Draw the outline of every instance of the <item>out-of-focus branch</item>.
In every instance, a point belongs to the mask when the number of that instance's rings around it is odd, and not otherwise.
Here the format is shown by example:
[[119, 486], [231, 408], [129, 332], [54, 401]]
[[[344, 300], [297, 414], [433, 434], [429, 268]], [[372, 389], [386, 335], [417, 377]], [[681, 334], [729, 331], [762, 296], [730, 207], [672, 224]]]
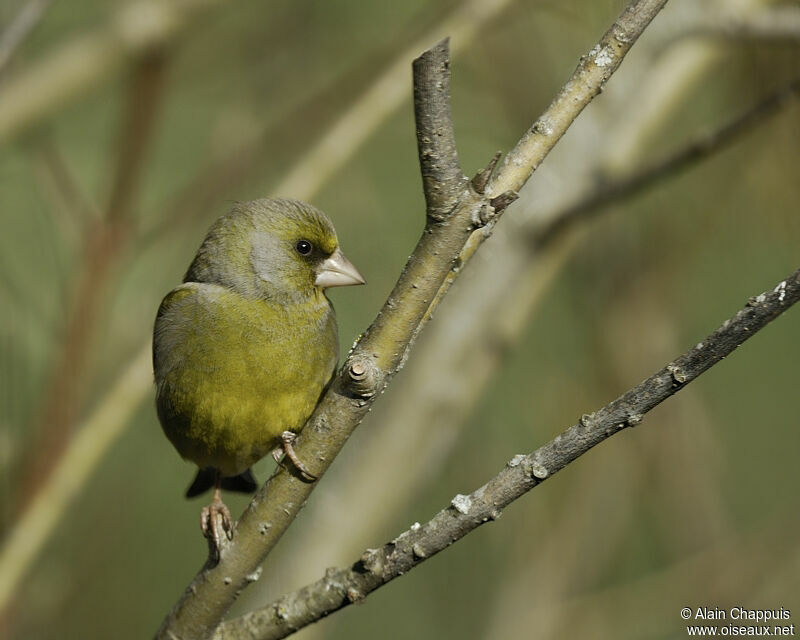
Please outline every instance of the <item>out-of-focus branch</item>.
[[595, 190], [564, 206], [542, 223], [531, 221], [530, 240], [537, 247], [545, 244], [578, 221], [597, 214], [607, 204], [620, 201], [636, 194], [658, 182], [686, 169], [723, 149], [760, 124], [764, 123], [795, 99], [800, 91], [800, 77], [774, 92], [749, 109], [718, 128], [697, 136], [683, 147], [663, 157], [648, 163], [627, 175], [601, 180]]
[[80, 431], [75, 436], [46, 483], [46, 489], [37, 493], [19, 521], [15, 522], [4, 542], [0, 559], [0, 613], [14, 595], [18, 583], [69, 506], [81, 492], [96, 465], [101, 462], [111, 442], [115, 440], [126, 424], [125, 420], [119, 418], [136, 410], [140, 403], [140, 396], [136, 390], [139, 386], [152, 384], [152, 374], [149, 370], [150, 354], [146, 353], [132, 361]]
[[[458, 6], [442, 21], [434, 25], [410, 45], [399, 52], [317, 141], [288, 172], [272, 190], [273, 194], [309, 201], [356, 153], [383, 123], [403, 105], [408, 95], [408, 60], [413, 58], [433, 41], [437, 41], [448, 35], [451, 39], [451, 51], [454, 55], [458, 51], [469, 46], [482, 28], [515, 0], [469, 0]], [[197, 211], [196, 203], [208, 201], [210, 192], [214, 193], [220, 184], [234, 184], [241, 179], [259, 147], [263, 147], [269, 139], [274, 125], [259, 128], [250, 135], [248, 142], [207, 167], [182, 189], [167, 207], [167, 215], [160, 216], [152, 228], [145, 231], [143, 242], [147, 243], [170, 228], [178, 227], [188, 214]], [[324, 98], [312, 96], [310, 101], [317, 102]]]
[[[124, 431], [134, 411], [152, 390], [151, 345], [149, 335], [128, 366], [112, 384], [79, 428], [79, 437], [73, 439], [51, 475], [44, 483], [33, 505], [15, 523], [14, 529], [0, 550], [0, 611], [4, 607], [18, 582], [25, 574], [74, 499], [78, 496], [105, 452]], [[275, 191], [308, 200], [346, 163], [388, 117], [399, 108], [408, 92], [403, 80], [408, 76], [407, 60], [440, 34], [448, 32], [458, 37], [456, 49], [468, 46], [483, 26], [514, 0], [472, 0], [459, 6], [453, 14], [435, 26], [408, 50], [404, 51], [346, 111], [319, 144], [306, 153]], [[79, 448], [84, 441], [97, 443], [100, 449], [92, 456], [81, 455]], [[232, 162], [224, 166], [227, 172], [236, 173], [236, 160], [232, 157]], [[65, 475], [70, 477], [69, 490], [62, 490]], [[84, 466], [78, 471], [73, 466], [77, 461]]]
[[[610, 611], [623, 609], [637, 615], [624, 615], [616, 621], [614, 632], [599, 637], [625, 637], [658, 634], [657, 629], [671, 628], [672, 618], [663, 605], [678, 594], [690, 603], [708, 598], [715, 602], [736, 602], [741, 596], [741, 584], [751, 585], [748, 598], [760, 597], [759, 584], [768, 584], [773, 591], [765, 600], [780, 594], [796, 593], [800, 548], [797, 543], [798, 522], [795, 515], [782, 514], [756, 526], [727, 533], [705, 548], [643, 575], [603, 588], [581, 591], [572, 589], [569, 594], [544, 602], [529, 595], [526, 617], [517, 628], [541, 638], [574, 637], [594, 637], [598, 629], [602, 629]], [[555, 633], [543, 633], [538, 621], [551, 616], [560, 623]], [[498, 633], [507, 632], [515, 626], [501, 624]], [[526, 621], [536, 621], [535, 625], [524, 626]]]
[[[78, 435], [69, 442], [82, 397], [88, 354], [97, 321], [100, 316], [109, 278], [130, 236], [130, 209], [133, 204], [163, 89], [166, 58], [163, 52], [152, 52], [140, 60], [134, 71], [127, 104], [127, 112], [121, 121], [118, 154], [109, 201], [103, 215], [89, 226], [78, 273], [78, 283], [73, 295], [60, 350], [54, 361], [48, 384], [45, 388], [43, 406], [22, 471], [19, 494], [15, 496], [18, 515], [0, 553], [0, 617], [13, 594], [16, 582], [21, 578], [68, 505], [77, 494], [109, 443], [116, 437], [121, 424], [113, 419], [119, 412], [134, 411], [136, 394], [129, 390], [139, 384], [148, 384], [151, 380], [147, 365], [138, 360], [127, 370]], [[141, 381], [142, 370], [146, 372], [146, 382]]]
[[800, 300], [800, 268], [772, 289], [750, 299], [748, 304], [713, 333], [657, 372], [598, 411], [583, 415], [578, 422], [551, 441], [530, 454], [514, 456], [500, 473], [469, 495], [457, 495], [450, 504], [424, 525], [416, 525], [379, 549], [368, 549], [351, 567], [327, 570], [325, 577], [260, 609], [223, 624], [214, 640], [273, 640], [285, 637], [333, 612], [363, 599], [371, 592], [407, 572], [485, 523], [496, 520], [509, 504], [546, 480], [598, 444], [626, 428], [638, 425], [647, 413], [729, 355], [739, 346], [794, 304]]
[[306, 199], [332, 177], [333, 172], [346, 163], [364, 143], [369, 135], [399, 107], [408, 94], [408, 61], [429, 46], [430, 42], [439, 40], [446, 36], [453, 40], [453, 54], [470, 45], [485, 24], [509, 5], [512, 0], [472, 0], [462, 4], [443, 22], [424, 34], [407, 49], [397, 56], [386, 71], [332, 127], [292, 170], [274, 190], [274, 194]]
[[[597, 94], [647, 25], [665, 4], [665, 0], [638, 0], [631, 3], [588, 56], [584, 57], [564, 88], [537, 123], [547, 123], [528, 132], [499, 172], [485, 195], [463, 182], [464, 188], [451, 201], [446, 217], [429, 207], [426, 229], [380, 314], [360, 339], [301, 434], [295, 450], [320, 478], [378, 396], [405, 360], [413, 340], [439, 298], [448, 273], [458, 271], [465, 258], [463, 252], [473, 236], [473, 230], [494, 222], [511, 199], [505, 194], [519, 190], [585, 105]], [[222, 550], [218, 563], [209, 562], [191, 584], [159, 630], [157, 638], [209, 638], [241, 590], [253, 581], [251, 576], [284, 533], [315, 486], [304, 482], [280, 468], [257, 494], [238, 523], [232, 543]], [[436, 95], [442, 86], [446, 97], [447, 93], [449, 59], [439, 60], [439, 47], [422, 54], [431, 58], [430, 75], [415, 72], [415, 86], [434, 82], [424, 93]], [[447, 152], [448, 129], [428, 128], [428, 118], [417, 119], [418, 140], [431, 141], [430, 154], [445, 161], [454, 157]], [[448, 166], [435, 178], [448, 185], [454, 172]], [[439, 194], [426, 194], [426, 202], [440, 202]], [[441, 107], [441, 102], [431, 101], [427, 108]]]
[[795, 43], [800, 41], [800, 8], [788, 5], [766, 7], [746, 13], [719, 11], [710, 11], [705, 14], [701, 14], [695, 22], [679, 32], [673, 39], [677, 40], [695, 37], [703, 37], [720, 38], [739, 42], [746, 41], [773, 44], [784, 42]]
[[[628, 50], [653, 18], [651, 2], [633, 2], [625, 10], [620, 18], [587, 55], [583, 57], [578, 67], [545, 112], [531, 127], [504, 160], [500, 171], [487, 189], [495, 196], [507, 191], [518, 191], [546, 156], [581, 111], [599, 93], [610, 76], [615, 72]], [[666, 3], [658, 3], [657, 11]]]
[[0, 35], [0, 76], [5, 68], [22, 43], [41, 21], [53, 0], [27, 0], [12, 21]]
[[105, 295], [108, 278], [129, 236], [129, 209], [132, 203], [163, 85], [164, 59], [160, 54], [141, 59], [135, 72], [128, 102], [128, 112], [121, 122], [119, 148], [112, 189], [104, 217], [96, 221], [88, 230], [78, 277], [78, 283], [73, 295], [59, 355], [55, 358], [48, 384], [45, 388], [43, 405], [24, 467], [17, 507], [21, 511], [42, 486], [66, 447], [80, 406], [89, 349]]
[[51, 207], [54, 211], [54, 217], [61, 230], [61, 235], [70, 246], [76, 246], [81, 239], [84, 231], [91, 222], [100, 218], [102, 214], [81, 187], [69, 164], [63, 156], [53, 137], [48, 132], [38, 136], [34, 144], [34, 152], [33, 167], [37, 178], [50, 202]]
[[102, 80], [128, 60], [149, 55], [177, 37], [199, 11], [214, 6], [221, 0], [174, 0], [170, 2], [158, 2], [154, 0], [141, 0], [125, 5], [114, 15], [106, 26], [94, 32], [77, 37], [6, 82], [0, 95], [0, 141], [20, 133], [38, 121], [56, 112], [69, 102]]

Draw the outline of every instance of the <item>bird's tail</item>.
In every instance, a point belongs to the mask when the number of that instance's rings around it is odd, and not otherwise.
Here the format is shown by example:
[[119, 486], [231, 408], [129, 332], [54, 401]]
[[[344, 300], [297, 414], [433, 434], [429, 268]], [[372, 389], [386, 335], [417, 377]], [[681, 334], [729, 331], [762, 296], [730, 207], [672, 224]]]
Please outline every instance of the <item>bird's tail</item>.
[[[220, 481], [220, 487], [224, 490], [243, 493], [252, 493], [257, 489], [258, 484], [253, 474], [251, 468], [238, 475], [230, 477], [223, 477]], [[218, 474], [216, 469], [210, 467], [203, 469], [199, 469], [197, 474], [193, 482], [186, 492], [186, 498], [192, 498], [201, 495], [216, 485]]]

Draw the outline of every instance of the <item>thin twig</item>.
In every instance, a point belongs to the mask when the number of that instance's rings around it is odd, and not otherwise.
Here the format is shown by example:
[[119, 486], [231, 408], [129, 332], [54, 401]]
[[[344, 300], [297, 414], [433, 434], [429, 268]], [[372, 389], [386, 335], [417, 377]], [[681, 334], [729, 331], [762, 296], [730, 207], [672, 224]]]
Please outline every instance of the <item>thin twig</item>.
[[582, 196], [576, 201], [563, 207], [552, 214], [544, 224], [533, 223], [529, 236], [532, 243], [537, 246], [545, 244], [580, 220], [596, 215], [606, 205], [637, 194], [660, 180], [670, 177], [688, 168], [728, 146], [792, 102], [800, 91], [800, 77], [769, 95], [747, 110], [723, 125], [709, 132], [697, 136], [687, 144], [676, 151], [646, 164], [641, 168], [627, 175], [606, 181], [601, 181], [596, 190]]
[[325, 577], [262, 608], [222, 624], [214, 640], [274, 640], [285, 637], [331, 613], [363, 599], [371, 592], [407, 572], [485, 523], [496, 520], [508, 505], [549, 478], [598, 444], [626, 428], [638, 425], [647, 413], [729, 355], [740, 345], [800, 300], [800, 268], [772, 289], [750, 299], [745, 307], [710, 335], [660, 370], [596, 412], [583, 415], [578, 422], [551, 441], [530, 454], [514, 456], [497, 475], [469, 495], [457, 495], [450, 504], [424, 525], [416, 525], [379, 549], [368, 549], [351, 567], [327, 570]]
[[564, 85], [546, 111], [535, 122], [504, 160], [498, 175], [489, 185], [489, 190], [495, 195], [510, 191], [518, 192], [574, 120], [599, 92], [618, 67], [629, 50], [656, 14], [667, 2], [639, 1], [630, 3], [619, 18], [590, 52], [584, 56], [568, 82]]
[[[481, 196], [467, 185], [452, 205], [445, 224], [429, 218], [424, 233], [378, 317], [360, 339], [299, 437], [296, 449], [315, 475], [321, 477], [379, 394], [402, 365], [415, 336], [441, 295], [440, 291], [448, 273], [457, 267], [474, 229], [497, 217], [490, 204], [492, 198], [521, 187], [586, 104], [597, 94], [643, 30], [665, 4], [665, 0], [640, 0], [632, 2], [596, 48], [583, 60], [545, 115], [552, 126], [541, 136], [528, 133], [494, 181], [495, 191]], [[251, 582], [253, 573], [274, 547], [309, 496], [315, 485], [302, 482], [279, 469], [256, 495], [238, 523], [233, 541], [221, 552], [218, 564], [204, 567], [165, 620], [156, 637], [165, 639], [210, 637], [241, 590]], [[417, 82], [433, 80], [415, 75]], [[454, 175], [451, 167], [446, 175]]]

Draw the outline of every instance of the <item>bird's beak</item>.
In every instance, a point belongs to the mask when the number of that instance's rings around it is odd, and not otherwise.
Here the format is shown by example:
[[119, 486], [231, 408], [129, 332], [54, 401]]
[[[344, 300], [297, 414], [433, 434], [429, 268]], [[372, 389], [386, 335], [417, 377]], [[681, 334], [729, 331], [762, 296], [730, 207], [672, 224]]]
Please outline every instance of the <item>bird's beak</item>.
[[324, 288], [365, 284], [365, 280], [354, 266], [344, 255], [338, 247], [334, 253], [319, 265], [315, 281], [315, 285], [319, 287]]

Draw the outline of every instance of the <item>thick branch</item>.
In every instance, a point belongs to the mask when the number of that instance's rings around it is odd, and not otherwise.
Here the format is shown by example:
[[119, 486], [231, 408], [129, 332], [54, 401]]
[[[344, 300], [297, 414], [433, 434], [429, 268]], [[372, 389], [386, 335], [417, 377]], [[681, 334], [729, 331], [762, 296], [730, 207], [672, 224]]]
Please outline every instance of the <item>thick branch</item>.
[[351, 567], [327, 570], [325, 577], [262, 608], [223, 624], [214, 640], [274, 640], [285, 637], [331, 613], [363, 599], [371, 592], [407, 572], [485, 523], [496, 520], [504, 508], [604, 440], [626, 428], [638, 425], [646, 414], [730, 354], [745, 341], [800, 300], [800, 268], [772, 289], [750, 299], [744, 308], [701, 342], [648, 378], [596, 412], [582, 416], [578, 422], [551, 441], [530, 454], [514, 456], [494, 478], [467, 496], [457, 495], [450, 504], [424, 525], [417, 524], [379, 549], [368, 549]]
[[[397, 283], [377, 318], [360, 339], [304, 429], [295, 448], [314, 474], [321, 477], [376, 398], [402, 364], [415, 337], [441, 295], [442, 286], [448, 276], [460, 270], [464, 249], [471, 241], [473, 230], [489, 221], [497, 212], [492, 204], [507, 188], [493, 194], [479, 194], [466, 183], [460, 193], [445, 209], [451, 211], [443, 224], [430, 217], [426, 228]], [[221, 552], [219, 560], [210, 561], [198, 575], [162, 625], [156, 637], [169, 640], [210, 637], [239, 592], [253, 580], [254, 572], [276, 544], [309, 496], [314, 485], [306, 483], [280, 468], [256, 495], [237, 525], [233, 541]], [[603, 73], [583, 73], [585, 62], [579, 66], [581, 85], [577, 87], [572, 79], [559, 95], [573, 95], [587, 103], [600, 89], [639, 35], [667, 0], [636, 0], [622, 15], [610, 32], [618, 46], [606, 45], [613, 48], [611, 70], [603, 69]], [[533, 156], [518, 156], [512, 166], [513, 183], [522, 186], [538, 163]], [[447, 67], [433, 65], [428, 73], [415, 76], [416, 81], [446, 84], [440, 73]], [[538, 147], [542, 159], [559, 138], [549, 135]], [[591, 65], [604, 66], [608, 60], [598, 53]], [[569, 115], [563, 111], [559, 121], [565, 131]], [[438, 196], [426, 196], [426, 201], [440, 203]], [[509, 179], [502, 171], [498, 179], [500, 184]], [[579, 113], [578, 109], [571, 112], [574, 119]], [[524, 166], [531, 157], [534, 164]]]

